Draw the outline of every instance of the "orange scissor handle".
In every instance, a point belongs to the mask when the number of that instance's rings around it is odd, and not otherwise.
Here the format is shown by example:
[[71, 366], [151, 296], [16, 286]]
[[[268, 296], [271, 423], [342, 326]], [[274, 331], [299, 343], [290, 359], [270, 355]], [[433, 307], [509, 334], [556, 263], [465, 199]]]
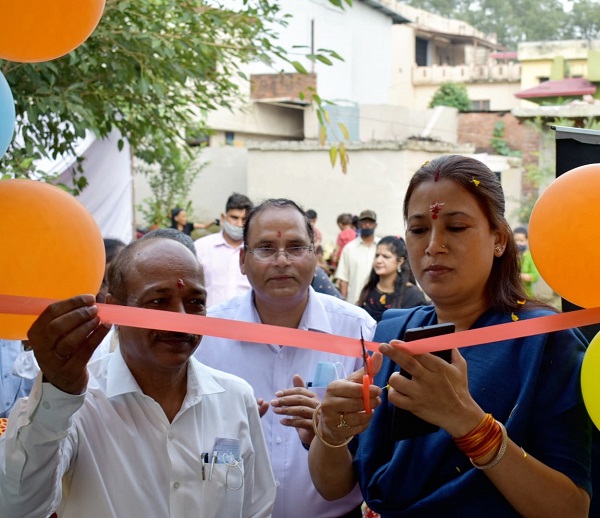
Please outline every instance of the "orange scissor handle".
[[372, 410], [370, 406], [370, 388], [371, 382], [370, 378], [368, 374], [363, 374], [363, 398], [365, 410], [366, 414], [371, 414]]
[[366, 413], [371, 414], [372, 410], [370, 406], [370, 387], [373, 383], [372, 366], [371, 367], [372, 357], [368, 356], [364, 359], [365, 367], [364, 365], [363, 382], [363, 399]]

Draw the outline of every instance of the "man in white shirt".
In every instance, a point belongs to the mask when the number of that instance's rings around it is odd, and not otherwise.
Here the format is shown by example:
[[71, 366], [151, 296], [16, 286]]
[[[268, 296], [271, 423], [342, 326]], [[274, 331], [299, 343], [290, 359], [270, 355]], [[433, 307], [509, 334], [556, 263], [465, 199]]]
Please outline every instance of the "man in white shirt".
[[365, 210], [359, 215], [358, 222], [359, 236], [344, 246], [334, 277], [339, 281], [339, 290], [345, 300], [353, 304], [357, 303], [361, 292], [367, 281], [372, 268], [379, 238], [375, 237], [375, 230], [377, 226], [377, 220], [376, 213], [371, 210]]
[[[195, 355], [205, 364], [242, 377], [251, 384], [261, 407], [262, 423], [278, 488], [273, 518], [309, 517], [314, 518], [363, 516], [359, 508], [363, 498], [358, 489], [343, 499], [331, 502], [325, 501], [314, 488], [308, 469], [307, 452], [303, 445], [309, 445], [314, 437], [311, 419], [318, 400], [314, 391], [305, 387], [305, 383], [313, 381], [318, 362], [340, 363], [348, 375], [362, 366], [362, 359], [300, 348], [279, 346], [275, 337], [272, 344], [257, 344], [206, 336]], [[249, 213], [244, 230], [244, 245], [240, 257], [240, 267], [248, 277], [252, 291], [208, 310], [209, 316], [315, 331], [357, 338], [356, 349], [348, 352], [354, 354], [361, 352], [360, 337], [361, 330], [368, 341], [374, 334], [375, 322], [364, 310], [332, 296], [315, 292], [310, 286], [317, 264], [311, 227], [303, 210], [291, 200], [266, 200]]]
[[220, 224], [222, 228], [221, 232], [202, 237], [194, 242], [197, 256], [204, 270], [207, 293], [207, 307], [212, 307], [233, 297], [247, 292], [250, 288], [247, 278], [239, 269], [239, 255], [242, 244], [244, 222], [248, 212], [253, 207], [249, 198], [243, 195], [235, 193], [228, 198], [225, 209], [225, 213], [221, 215]]
[[[28, 400], [20, 400], [11, 413], [6, 434], [0, 440], [0, 516], [48, 516], [56, 511], [61, 518], [184, 517], [270, 517], [276, 490], [255, 398], [245, 380], [204, 366], [191, 357], [202, 336], [119, 326], [120, 345], [116, 351], [87, 366], [88, 359], [109, 330], [100, 320], [93, 295], [82, 295], [50, 305], [33, 324], [28, 336], [43, 374], [38, 377]], [[204, 315], [206, 298], [202, 270], [195, 256], [183, 245], [171, 239], [141, 239], [125, 248], [110, 267], [107, 303], [182, 313]]]

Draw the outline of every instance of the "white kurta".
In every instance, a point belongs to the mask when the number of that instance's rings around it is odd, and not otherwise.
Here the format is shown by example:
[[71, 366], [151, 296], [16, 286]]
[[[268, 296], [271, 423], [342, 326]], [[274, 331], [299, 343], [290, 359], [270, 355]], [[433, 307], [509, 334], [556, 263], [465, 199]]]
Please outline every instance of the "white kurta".
[[[80, 396], [66, 394], [38, 378], [29, 399], [19, 400], [9, 419], [8, 430], [0, 442], [0, 517], [44, 517], [56, 510], [61, 518], [158, 517], [270, 517], [275, 495], [275, 484], [261, 427], [256, 402], [251, 389], [243, 380], [202, 365], [192, 358], [188, 366], [188, 390], [181, 409], [171, 424], [157, 402], [142, 393], [118, 350], [90, 365], [90, 380], [87, 392]], [[237, 467], [215, 464], [211, 481], [202, 479], [201, 453], [211, 453], [216, 438], [238, 438], [243, 487], [234, 491], [241, 483], [241, 474]]]

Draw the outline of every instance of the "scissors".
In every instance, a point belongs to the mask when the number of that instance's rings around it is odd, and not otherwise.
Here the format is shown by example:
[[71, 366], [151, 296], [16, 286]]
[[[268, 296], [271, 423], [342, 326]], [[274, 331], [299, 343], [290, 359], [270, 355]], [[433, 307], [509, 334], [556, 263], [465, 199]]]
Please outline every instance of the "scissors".
[[372, 410], [370, 406], [370, 385], [372, 385], [374, 380], [372, 373], [372, 358], [367, 352], [363, 335], [362, 328], [361, 326], [360, 333], [360, 338], [362, 350], [363, 364], [363, 399], [366, 413], [371, 414]]

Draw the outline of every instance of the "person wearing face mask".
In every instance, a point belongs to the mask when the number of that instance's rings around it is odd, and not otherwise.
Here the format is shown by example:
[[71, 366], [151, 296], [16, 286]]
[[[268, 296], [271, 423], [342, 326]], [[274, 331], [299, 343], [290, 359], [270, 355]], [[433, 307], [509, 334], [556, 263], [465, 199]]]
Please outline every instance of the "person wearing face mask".
[[519, 251], [521, 270], [521, 279], [525, 288], [527, 295], [533, 298], [534, 294], [533, 284], [539, 279], [539, 273], [533, 261], [530, 250], [528, 248], [528, 231], [523, 227], [518, 227], [513, 230], [513, 235]]
[[368, 279], [373, 263], [379, 238], [375, 237], [375, 230], [377, 226], [377, 217], [375, 212], [371, 210], [364, 210], [359, 214], [358, 222], [359, 236], [344, 247], [334, 276], [339, 282], [339, 290], [346, 301], [356, 304], [360, 296], [361, 291]]
[[239, 256], [243, 241], [243, 226], [248, 212], [252, 209], [253, 205], [248, 197], [234, 192], [227, 200], [225, 210], [220, 219], [221, 231], [201, 238], [195, 241], [196, 253], [205, 273], [205, 282], [208, 294], [207, 301], [207, 307], [215, 306], [233, 297], [246, 293], [250, 288], [246, 275], [242, 274], [239, 267]]

